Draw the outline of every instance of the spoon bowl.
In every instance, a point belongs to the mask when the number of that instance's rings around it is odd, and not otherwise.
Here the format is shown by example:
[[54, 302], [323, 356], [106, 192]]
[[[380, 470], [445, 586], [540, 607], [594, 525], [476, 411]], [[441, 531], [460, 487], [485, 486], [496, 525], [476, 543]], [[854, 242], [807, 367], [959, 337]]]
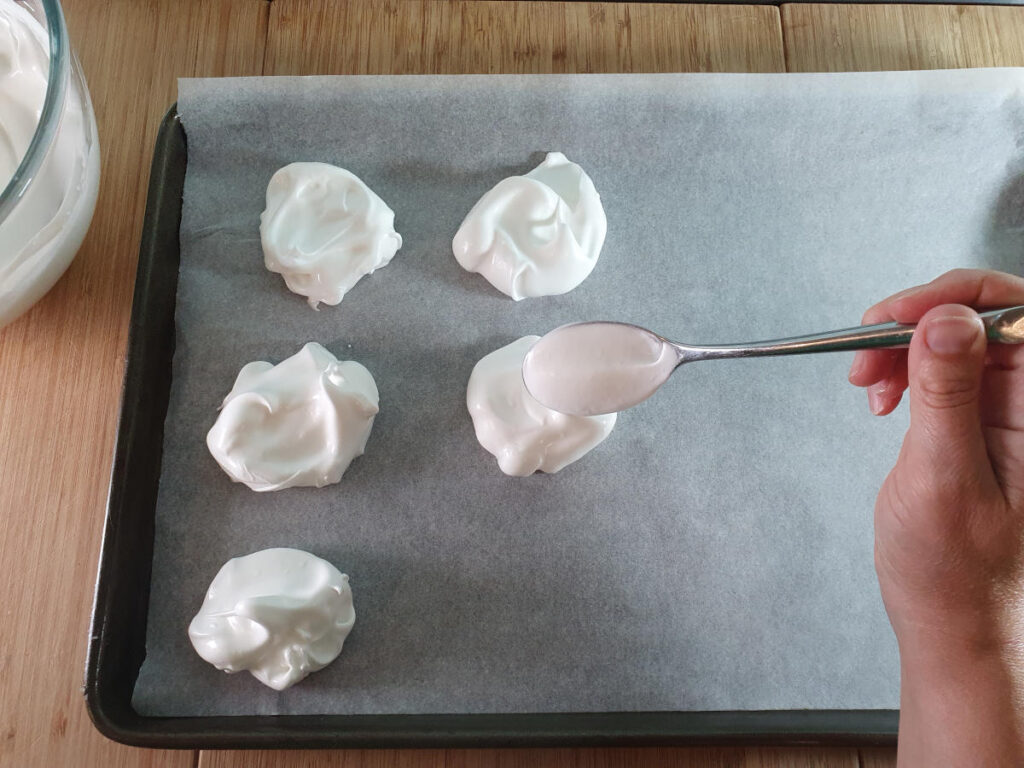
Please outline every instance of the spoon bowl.
[[542, 404], [559, 412], [587, 416], [623, 411], [647, 399], [665, 382], [682, 361], [679, 349], [664, 338], [640, 326], [615, 322], [584, 322], [563, 326], [542, 337], [528, 352], [523, 363], [523, 376], [527, 389]]

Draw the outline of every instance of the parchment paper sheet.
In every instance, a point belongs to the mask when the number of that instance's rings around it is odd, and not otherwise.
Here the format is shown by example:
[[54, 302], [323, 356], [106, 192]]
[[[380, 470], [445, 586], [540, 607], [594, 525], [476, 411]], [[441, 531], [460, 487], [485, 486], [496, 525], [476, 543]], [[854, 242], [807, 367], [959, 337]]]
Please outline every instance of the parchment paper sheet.
[[[872, 506], [906, 426], [906, 410], [878, 420], [846, 378], [850, 355], [702, 363], [686, 369], [649, 403], [623, 414], [607, 442], [558, 475], [508, 479], [476, 441], [464, 401], [469, 370], [482, 355], [518, 337], [584, 318], [632, 321], [692, 342], [734, 342], [851, 326], [882, 296], [960, 265], [1020, 271], [1024, 248], [1024, 75], [1015, 69], [890, 74], [501, 76], [182, 80], [179, 106], [188, 137], [175, 359], [157, 517], [147, 654], [133, 703], [145, 715], [284, 713], [406, 713], [896, 707], [899, 660], [872, 569]], [[366, 451], [336, 486], [258, 494], [229, 481], [208, 453], [203, 440], [240, 367], [251, 360], [281, 361], [311, 339], [367, 366], [377, 379], [382, 406]], [[195, 655], [185, 632], [211, 578], [228, 558], [272, 546], [293, 546], [325, 557], [351, 576], [358, 620], [339, 660], [291, 690], [276, 694], [245, 674], [225, 676]], [[593, 275], [569, 295], [514, 302], [456, 265], [450, 238], [476, 199], [503, 177], [532, 169], [548, 150], [560, 150], [591, 174], [608, 213], [608, 239]], [[276, 168], [294, 160], [322, 160], [354, 171], [393, 207], [404, 245], [390, 265], [359, 283], [340, 305], [314, 312], [263, 265], [257, 229], [266, 185]]]

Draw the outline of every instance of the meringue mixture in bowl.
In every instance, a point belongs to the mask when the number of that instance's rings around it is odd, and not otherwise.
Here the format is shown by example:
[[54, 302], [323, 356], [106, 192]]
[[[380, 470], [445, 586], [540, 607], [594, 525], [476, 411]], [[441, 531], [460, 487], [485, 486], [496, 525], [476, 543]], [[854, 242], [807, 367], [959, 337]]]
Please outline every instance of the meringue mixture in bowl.
[[0, 193], [6, 194], [6, 210], [0, 210], [0, 328], [16, 318], [42, 297], [67, 269], [82, 243], [92, 217], [98, 193], [100, 170], [97, 130], [88, 91], [75, 62], [68, 66], [67, 78], [58, 81], [64, 88], [63, 100], [56, 102], [57, 111], [49, 116], [53, 132], [47, 144], [32, 148], [42, 156], [33, 172], [22, 169], [23, 178], [30, 179], [17, 199], [10, 197], [14, 191], [6, 189], [23, 163], [32, 164], [28, 156], [34, 136], [42, 129], [44, 106], [47, 100], [51, 60], [48, 31], [27, 8], [9, 0], [0, 0]]

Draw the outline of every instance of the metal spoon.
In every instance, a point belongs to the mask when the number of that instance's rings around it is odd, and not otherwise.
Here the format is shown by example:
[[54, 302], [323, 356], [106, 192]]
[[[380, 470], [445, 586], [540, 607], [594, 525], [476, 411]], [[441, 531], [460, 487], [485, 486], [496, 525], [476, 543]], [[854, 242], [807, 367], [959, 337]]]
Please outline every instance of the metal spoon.
[[[916, 326], [896, 323], [862, 326], [803, 336], [741, 344], [717, 345], [693, 345], [674, 342], [639, 326], [614, 322], [585, 322], [562, 326], [542, 337], [530, 350], [523, 363], [523, 378], [528, 391], [543, 405], [566, 414], [591, 415], [622, 411], [650, 397], [680, 365], [703, 360], [800, 354], [907, 346]], [[990, 343], [1024, 344], [1024, 305], [980, 312]]]

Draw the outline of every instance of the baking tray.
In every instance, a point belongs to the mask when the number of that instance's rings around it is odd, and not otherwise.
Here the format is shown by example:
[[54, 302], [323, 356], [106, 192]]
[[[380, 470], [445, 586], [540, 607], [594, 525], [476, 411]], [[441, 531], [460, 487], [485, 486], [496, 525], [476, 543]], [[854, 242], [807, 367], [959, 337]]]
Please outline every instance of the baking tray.
[[173, 105], [161, 124], [155, 148], [135, 288], [119, 420], [89, 642], [84, 693], [91, 718], [102, 734], [124, 744], [157, 748], [495, 747], [516, 746], [719, 744], [894, 744], [899, 713], [892, 710], [808, 710], [514, 714], [231, 716], [195, 717], [143, 717], [131, 708], [132, 693], [144, 657], [154, 534], [154, 519], [175, 340], [174, 321], [179, 262], [179, 231], [187, 156], [185, 134]]

